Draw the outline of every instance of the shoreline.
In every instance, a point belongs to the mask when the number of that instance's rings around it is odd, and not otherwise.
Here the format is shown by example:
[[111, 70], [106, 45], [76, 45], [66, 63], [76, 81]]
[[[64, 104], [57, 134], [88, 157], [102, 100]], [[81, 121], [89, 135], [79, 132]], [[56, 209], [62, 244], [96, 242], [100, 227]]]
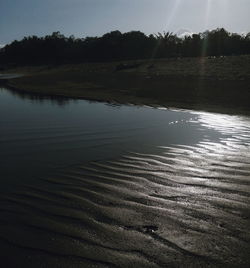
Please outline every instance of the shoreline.
[[[2, 262], [11, 266], [34, 267], [43, 265], [51, 267], [59, 266], [72, 267], [125, 267], [129, 266], [142, 267], [226, 267], [233, 263], [239, 267], [248, 267], [250, 263], [249, 225], [249, 175], [250, 117], [230, 116], [223, 116], [204, 113], [198, 116], [169, 116], [151, 109], [142, 111], [144, 116], [135, 108], [133, 113], [100, 105], [100, 109], [91, 104], [74, 102], [68, 107], [59, 107], [46, 98], [52, 92], [51, 98], [59, 101], [66, 98], [81, 99], [73, 94], [89, 93], [89, 97], [99, 96], [115, 104], [115, 98], [126, 104], [124, 100], [133, 100], [164, 103], [166, 95], [156, 101], [124, 93], [132, 93], [128, 84], [119, 83], [123, 91], [108, 86], [112, 78], [116, 78], [114, 85], [131, 77], [131, 75], [104, 73], [102, 78], [100, 73], [95, 73], [91, 78], [107, 87], [98, 87], [86, 81], [88, 75], [79, 78], [79, 69], [73, 78], [65, 75], [73, 75], [69, 68], [64, 71], [55, 69], [53, 73], [35, 73], [29, 76], [1, 82], [14, 85], [12, 91], [5, 85], [2, 90], [3, 114], [10, 115], [3, 122], [4, 129], [9, 126], [9, 130], [3, 132], [1, 138], [6, 146], [3, 152], [4, 166], [7, 173], [11, 170], [13, 179], [5, 178], [9, 183], [10, 190], [3, 190], [2, 197], [3, 205], [2, 214], [3, 222], [1, 236]], [[160, 93], [161, 85], [166, 85], [167, 81], [158, 79], [147, 86], [144, 82], [141, 87], [148, 89], [151, 95], [152, 84], [158, 84]], [[185, 89], [188, 79], [181, 84], [175, 76], [172, 83]], [[131, 84], [146, 81], [143, 79], [135, 80], [132, 73]], [[71, 97], [60, 95], [60, 92], [71, 93]], [[155, 117], [150, 115], [152, 111], [162, 115]], [[39, 96], [44, 96], [45, 103], [40, 103]], [[26, 99], [20, 106], [21, 96]], [[114, 145], [120, 148], [117, 155]], [[170, 123], [177, 119], [178, 125]], [[107, 75], [107, 81], [101, 79]], [[17, 122], [18, 128], [12, 127]], [[124, 142], [130, 145], [125, 148]], [[63, 91], [64, 85], [68, 91]], [[15, 100], [9, 102], [9, 97]], [[175, 138], [180, 134], [180, 140]], [[20, 88], [13, 89], [19, 84]], [[145, 149], [149, 144], [150, 150]], [[80, 79], [78, 84], [73, 83]], [[24, 113], [20, 112], [24, 107]]]
[[163, 108], [168, 110], [175, 109], [188, 111], [205, 112], [234, 115], [246, 116], [250, 116], [250, 109], [248, 110], [231, 108], [227, 108], [209, 105], [205, 106], [203, 105], [197, 106], [199, 105], [188, 105], [185, 103], [177, 102], [173, 103], [169, 103], [163, 102], [165, 103], [155, 102], [152, 98], [152, 100], [148, 99], [136, 98], [133, 101], [129, 99], [128, 100], [124, 99], [97, 98], [88, 96], [70, 96], [62, 94], [56, 93], [49, 93], [39, 92], [23, 89], [18, 88], [13, 86], [6, 83], [4, 87], [18, 94], [32, 95], [43, 98], [53, 98], [57, 99], [57, 98], [73, 100], [83, 100], [91, 102], [97, 102], [110, 104], [117, 105], [125, 105], [146, 106], [152, 108]]
[[[154, 61], [153, 71], [149, 66], [147, 61], [142, 61], [138, 63], [136, 68], [134, 68], [117, 71], [116, 68], [120, 63], [100, 63], [80, 64], [56, 66], [47, 66], [25, 67], [7, 71], [17, 74], [23, 74], [23, 76], [5, 80], [5, 86], [17, 92], [52, 97], [58, 97], [121, 104], [145, 105], [153, 107], [175, 108], [222, 113], [250, 115], [250, 73], [246, 67], [250, 67], [250, 56], [242, 57], [232, 57], [213, 59], [199, 59], [193, 58], [177, 60], [170, 59]], [[198, 68], [203, 67], [203, 75]], [[199, 65], [201, 61], [203, 65]]]

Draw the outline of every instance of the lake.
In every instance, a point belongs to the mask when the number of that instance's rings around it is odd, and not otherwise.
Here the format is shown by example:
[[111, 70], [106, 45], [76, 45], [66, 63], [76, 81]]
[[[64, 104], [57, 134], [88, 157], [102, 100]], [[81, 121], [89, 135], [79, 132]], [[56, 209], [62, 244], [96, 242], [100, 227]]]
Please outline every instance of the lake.
[[0, 152], [2, 179], [9, 183], [21, 183], [29, 178], [33, 181], [35, 176], [46, 175], [57, 169], [92, 161], [114, 159], [129, 151], [142, 152], [154, 152], [158, 146], [164, 146], [174, 144], [195, 144], [207, 138], [216, 142], [222, 136], [220, 132], [210, 128], [202, 126], [198, 114], [192, 112], [164, 110], [133, 106], [118, 106], [101, 103], [95, 103], [82, 100], [73, 100], [50, 98], [43, 98], [35, 95], [19, 94], [2, 88], [0, 92], [0, 121], [1, 131], [0, 136], [1, 148]]
[[[179, 266], [185, 260], [188, 265], [229, 264], [230, 259], [239, 265], [249, 265], [249, 253], [250, 141], [250, 118], [245, 116], [234, 116], [201, 112], [127, 105], [119, 105], [78, 100], [25, 94], [2, 87], [0, 91], [0, 136], [1, 228], [0, 237], [1, 259], [12, 265], [21, 264], [25, 267], [96, 267], [124, 267], [132, 263], [141, 267], [163, 267], [168, 264]], [[12, 258], [15, 253], [16, 259]]]

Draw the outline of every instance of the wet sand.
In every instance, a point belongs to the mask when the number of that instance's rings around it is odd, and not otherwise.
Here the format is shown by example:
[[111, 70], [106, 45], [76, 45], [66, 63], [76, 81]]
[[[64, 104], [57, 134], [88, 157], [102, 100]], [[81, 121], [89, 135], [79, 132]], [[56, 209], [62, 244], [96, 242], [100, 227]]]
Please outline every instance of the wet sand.
[[[10, 267], [67, 267], [249, 267], [250, 263], [250, 205], [250, 157], [250, 129], [249, 118], [241, 119], [218, 121], [216, 116], [201, 116], [201, 123], [231, 135], [218, 142], [204, 140], [195, 145], [175, 145], [160, 147], [160, 154], [146, 154], [132, 152], [111, 161], [97, 161], [66, 170], [55, 176], [41, 178], [38, 186], [23, 185], [22, 189], [1, 197], [1, 230], [0, 239], [6, 247], [1, 252], [1, 261], [8, 263]], [[4, 252], [11, 251], [14, 257], [5, 255]]]

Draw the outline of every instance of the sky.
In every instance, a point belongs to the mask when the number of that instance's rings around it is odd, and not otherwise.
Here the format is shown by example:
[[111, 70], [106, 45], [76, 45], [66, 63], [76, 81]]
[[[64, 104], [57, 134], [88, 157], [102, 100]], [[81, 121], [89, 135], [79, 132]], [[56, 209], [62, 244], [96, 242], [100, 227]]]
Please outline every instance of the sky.
[[147, 34], [166, 31], [177, 32], [199, 32], [220, 27], [224, 27], [231, 32], [245, 33], [250, 31], [250, 0], [0, 0], [0, 46], [11, 42], [16, 39], [19, 40], [26, 36], [32, 35], [43, 36], [58, 30], [67, 36], [74, 34], [76, 37], [99, 36], [114, 30], [119, 30], [123, 32], [134, 30], [139, 30]]

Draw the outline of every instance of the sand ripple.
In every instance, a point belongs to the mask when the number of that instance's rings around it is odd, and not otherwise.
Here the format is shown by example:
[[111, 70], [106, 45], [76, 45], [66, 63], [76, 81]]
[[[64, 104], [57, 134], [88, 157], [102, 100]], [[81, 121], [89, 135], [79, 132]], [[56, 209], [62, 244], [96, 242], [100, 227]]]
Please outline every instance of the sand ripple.
[[205, 140], [194, 146], [180, 145], [162, 146], [159, 154], [146, 154], [131, 152], [114, 161], [97, 162], [77, 167], [52, 177], [41, 179], [37, 185], [26, 185], [10, 194], [1, 196], [0, 243], [4, 249], [12, 252], [15, 258], [5, 257], [10, 264], [18, 264], [22, 267], [208, 267], [249, 267], [250, 263], [249, 253], [250, 249], [250, 157], [249, 129], [245, 126], [236, 129], [231, 125], [223, 126], [212, 117], [206, 119], [204, 114], [204, 124], [211, 124], [226, 135], [231, 134], [219, 142], [213, 142]]

